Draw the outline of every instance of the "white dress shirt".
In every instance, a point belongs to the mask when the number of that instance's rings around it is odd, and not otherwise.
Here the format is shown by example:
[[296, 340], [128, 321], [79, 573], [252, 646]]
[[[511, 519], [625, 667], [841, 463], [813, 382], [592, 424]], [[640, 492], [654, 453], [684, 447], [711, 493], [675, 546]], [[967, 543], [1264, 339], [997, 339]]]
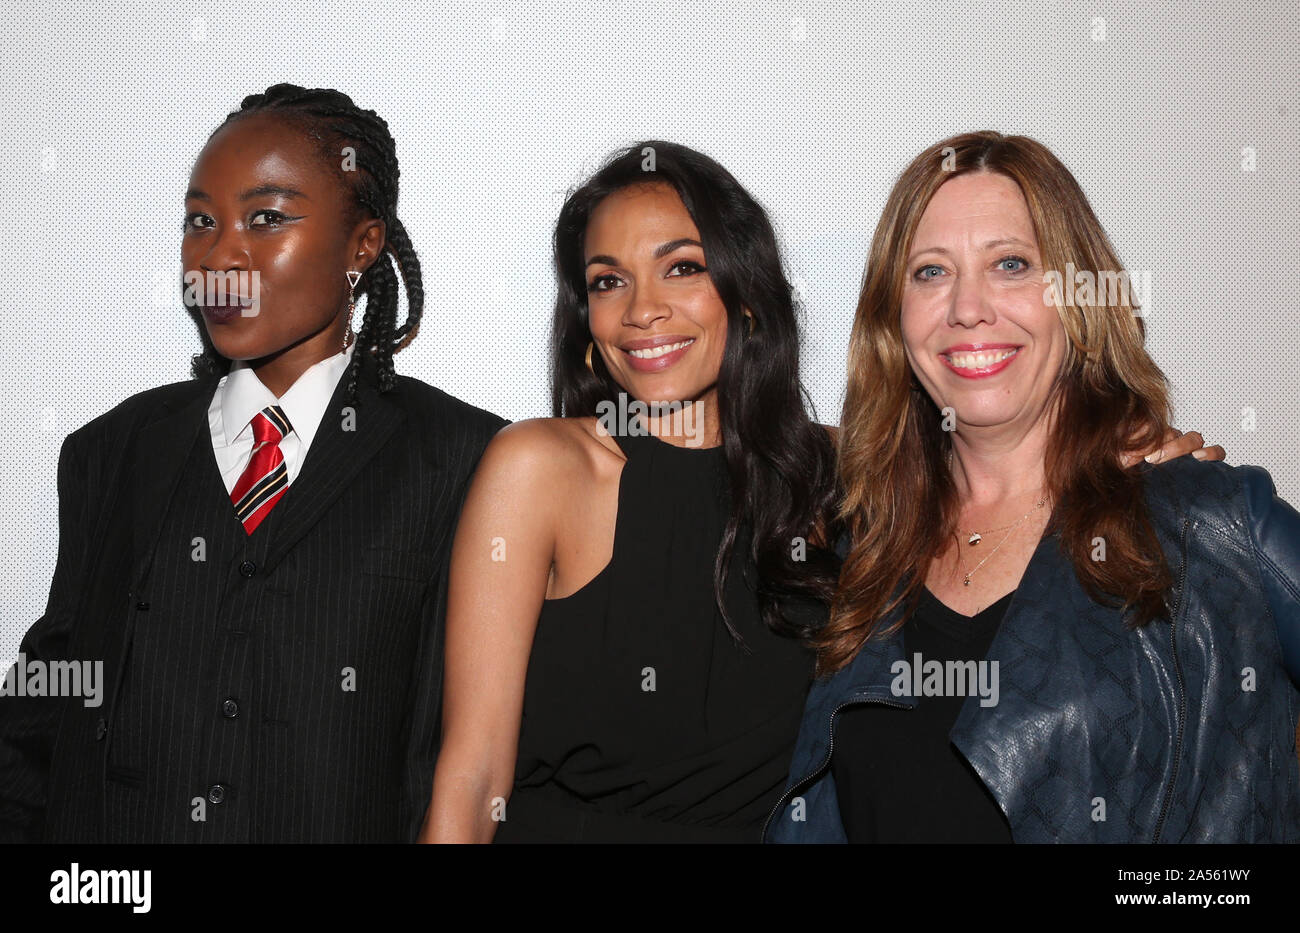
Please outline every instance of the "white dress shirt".
[[279, 404], [293, 429], [279, 444], [286, 466], [289, 485], [294, 482], [336, 387], [351, 360], [352, 350], [350, 345], [347, 351], [338, 353], [309, 367], [280, 398], [276, 397], [243, 361], [234, 361], [230, 372], [220, 380], [208, 410], [208, 417], [214, 453], [227, 491], [231, 492], [251, 459], [254, 438], [251, 422], [255, 415], [268, 406]]

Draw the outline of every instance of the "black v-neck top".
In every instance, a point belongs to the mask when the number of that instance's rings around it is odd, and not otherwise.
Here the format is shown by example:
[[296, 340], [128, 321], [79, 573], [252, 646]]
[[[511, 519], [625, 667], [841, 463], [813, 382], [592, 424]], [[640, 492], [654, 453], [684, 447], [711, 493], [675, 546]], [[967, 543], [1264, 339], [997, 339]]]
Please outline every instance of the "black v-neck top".
[[[995, 798], [948, 738], [967, 695], [932, 695], [923, 682], [916, 709], [904, 709], [876, 703], [859, 704], [841, 711], [835, 722], [832, 770], [844, 828], [850, 843], [1011, 843], [1010, 829]], [[1014, 594], [1009, 594], [973, 617], [964, 616], [939, 601], [928, 589], [923, 589], [916, 612], [902, 626], [906, 659], [911, 666], [919, 652], [924, 673], [928, 661], [983, 661]], [[968, 686], [965, 693], [978, 693], [978, 686]]]

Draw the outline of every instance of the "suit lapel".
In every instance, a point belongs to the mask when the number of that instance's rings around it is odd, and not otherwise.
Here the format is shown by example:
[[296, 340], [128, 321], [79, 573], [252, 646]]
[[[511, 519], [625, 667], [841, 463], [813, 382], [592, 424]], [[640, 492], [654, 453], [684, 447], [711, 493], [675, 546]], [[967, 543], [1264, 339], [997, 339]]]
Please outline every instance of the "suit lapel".
[[405, 411], [391, 398], [378, 392], [373, 364], [365, 358], [358, 379], [358, 402], [352, 407], [346, 397], [348, 374], [344, 372], [325, 411], [301, 470], [275, 509], [279, 513], [269, 528], [273, 536], [265, 563], [269, 570], [306, 534], [405, 420]]
[[149, 569], [163, 521], [196, 439], [207, 436], [207, 410], [216, 388], [217, 380], [205, 381], [195, 398], [183, 403], [165, 403], [160, 417], [145, 426], [139, 433], [134, 450], [130, 453], [134, 555], [132, 580], [138, 589]]

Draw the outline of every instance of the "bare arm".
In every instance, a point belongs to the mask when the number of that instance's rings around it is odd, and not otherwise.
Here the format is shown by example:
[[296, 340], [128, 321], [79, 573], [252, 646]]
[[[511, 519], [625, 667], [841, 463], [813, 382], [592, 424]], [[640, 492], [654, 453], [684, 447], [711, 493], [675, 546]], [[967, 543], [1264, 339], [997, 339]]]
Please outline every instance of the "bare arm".
[[512, 790], [528, 660], [554, 554], [559, 477], [565, 458], [555, 449], [559, 442], [542, 421], [516, 423], [502, 430], [486, 448], [469, 490], [453, 544], [446, 621], [442, 746], [435, 769], [432, 797], [419, 842], [491, 842], [502, 805]]

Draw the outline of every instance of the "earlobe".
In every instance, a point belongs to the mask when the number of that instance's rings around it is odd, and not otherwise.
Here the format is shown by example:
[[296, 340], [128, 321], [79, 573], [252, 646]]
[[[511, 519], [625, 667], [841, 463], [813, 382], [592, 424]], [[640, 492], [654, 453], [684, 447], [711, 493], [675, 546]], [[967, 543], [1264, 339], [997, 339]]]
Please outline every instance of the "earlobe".
[[358, 245], [355, 263], [362, 272], [366, 272], [379, 258], [384, 251], [392, 251], [386, 237], [386, 226], [382, 220], [372, 219], [366, 227]]

